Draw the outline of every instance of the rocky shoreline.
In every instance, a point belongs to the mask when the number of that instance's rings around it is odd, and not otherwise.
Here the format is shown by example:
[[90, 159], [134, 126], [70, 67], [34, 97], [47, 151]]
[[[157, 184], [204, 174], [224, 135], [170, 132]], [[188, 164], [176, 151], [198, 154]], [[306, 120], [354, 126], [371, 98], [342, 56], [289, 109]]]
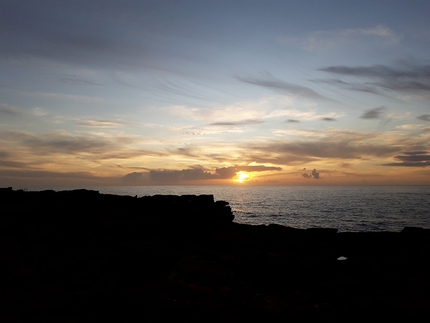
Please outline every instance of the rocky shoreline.
[[138, 197], [109, 195], [87, 190], [27, 192], [4, 187], [0, 192], [0, 251], [1, 257], [0, 322], [162, 322], [174, 318], [176, 322], [238, 322], [261, 319], [266, 322], [315, 320], [326, 322], [401, 319], [415, 321], [430, 314], [430, 229], [406, 228], [401, 232], [339, 232], [335, 229], [298, 229], [276, 225], [255, 226], [233, 223], [234, 217], [227, 202], [217, 201], [210, 195], [166, 196], [162, 195]]

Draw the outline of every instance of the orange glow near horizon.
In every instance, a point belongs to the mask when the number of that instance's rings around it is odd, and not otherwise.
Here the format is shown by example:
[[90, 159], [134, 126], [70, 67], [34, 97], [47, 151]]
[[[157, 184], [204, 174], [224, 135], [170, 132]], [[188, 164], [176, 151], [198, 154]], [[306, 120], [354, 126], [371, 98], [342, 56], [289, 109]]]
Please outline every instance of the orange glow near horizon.
[[235, 178], [234, 176], [234, 181], [238, 183], [243, 183], [248, 181], [251, 177], [250, 173], [243, 171], [239, 171], [238, 173], [237, 171]]

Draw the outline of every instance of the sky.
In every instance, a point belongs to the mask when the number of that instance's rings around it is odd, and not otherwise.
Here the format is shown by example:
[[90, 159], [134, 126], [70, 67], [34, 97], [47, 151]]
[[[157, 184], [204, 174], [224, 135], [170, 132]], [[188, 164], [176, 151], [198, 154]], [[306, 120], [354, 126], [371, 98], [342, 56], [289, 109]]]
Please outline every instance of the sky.
[[1, 0], [0, 5], [0, 187], [28, 188], [32, 187], [114, 185], [430, 185], [430, 1], [419, 0], [323, 1], [232, 0], [228, 1], [149, 0], [143, 1], [39, 1]]

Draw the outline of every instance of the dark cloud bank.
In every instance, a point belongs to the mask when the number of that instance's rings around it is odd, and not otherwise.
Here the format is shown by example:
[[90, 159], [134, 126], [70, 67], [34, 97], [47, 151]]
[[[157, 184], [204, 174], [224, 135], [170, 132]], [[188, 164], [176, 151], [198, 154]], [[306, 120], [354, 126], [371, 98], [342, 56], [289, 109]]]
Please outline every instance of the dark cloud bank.
[[396, 156], [393, 158], [399, 162], [384, 164], [384, 166], [392, 166], [415, 167], [423, 167], [430, 166], [430, 155], [428, 151], [416, 151], [412, 152], [404, 152], [403, 155]]

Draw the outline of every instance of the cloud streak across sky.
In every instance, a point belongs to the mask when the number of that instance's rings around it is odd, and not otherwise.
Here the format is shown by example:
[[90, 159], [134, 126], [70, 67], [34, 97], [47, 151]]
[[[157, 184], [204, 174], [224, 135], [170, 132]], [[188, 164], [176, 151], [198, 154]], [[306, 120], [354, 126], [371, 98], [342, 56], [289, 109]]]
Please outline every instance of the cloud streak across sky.
[[[429, 3], [396, 1], [388, 8], [385, 1], [342, 2], [309, 0], [301, 2], [269, 1], [152, 1], [42, 1], [5, 0], [0, 3], [0, 161], [0, 186], [164, 185], [297, 185], [378, 184], [430, 184], [429, 162], [430, 42]], [[248, 173], [248, 180], [241, 184], [234, 181], [239, 172]]]
[[348, 28], [341, 30], [327, 31], [329, 30], [321, 30], [309, 32], [303, 37], [281, 37], [277, 40], [283, 44], [302, 47], [305, 51], [315, 52], [334, 50], [347, 46], [363, 46], [363, 44], [370, 45], [377, 45], [382, 43], [384, 45], [394, 45], [398, 43], [403, 39], [402, 35], [383, 25], [376, 25], [376, 26], [364, 28]]
[[266, 73], [260, 77], [237, 77], [237, 79], [243, 82], [262, 87], [270, 89], [275, 91], [289, 95], [298, 96], [305, 98], [320, 100], [329, 100], [329, 99], [321, 95], [312, 89], [305, 86], [289, 83], [285, 81], [280, 80], [268, 73]]
[[[362, 66], [331, 66], [319, 69], [322, 71], [339, 76], [350, 77], [354, 77], [362, 80], [361, 89], [369, 86], [379, 88], [379, 93], [376, 89], [372, 92], [376, 94], [387, 91], [391, 91], [403, 93], [420, 93], [427, 96], [430, 91], [430, 64], [420, 64], [416, 62], [402, 60], [395, 66], [384, 65]], [[357, 86], [350, 88], [353, 90], [360, 90]]]

